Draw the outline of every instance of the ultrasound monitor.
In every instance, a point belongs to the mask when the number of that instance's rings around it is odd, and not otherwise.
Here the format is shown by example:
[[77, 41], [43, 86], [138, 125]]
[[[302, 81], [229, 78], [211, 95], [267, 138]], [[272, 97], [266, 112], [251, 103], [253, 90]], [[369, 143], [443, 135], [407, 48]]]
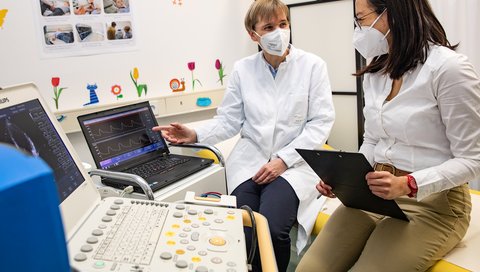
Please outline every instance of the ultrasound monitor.
[[[0, 90], [0, 144], [4, 143], [14, 147], [34, 157], [40, 157], [52, 169], [59, 201], [65, 233], [68, 239], [73, 235], [84, 218], [101, 200], [94, 184], [84, 169], [72, 146], [55, 117], [48, 109], [48, 105], [44, 101], [35, 85], [31, 84], [22, 84], [20, 85], [6, 87]], [[29, 167], [24, 166], [27, 172]]]
[[41, 157], [53, 170], [57, 186], [60, 201], [64, 200], [85, 180], [80, 172], [72, 157], [61, 140], [51, 121], [50, 121], [38, 99], [28, 101], [5, 108], [0, 109], [0, 142], [10, 144], [16, 147], [35, 157]]

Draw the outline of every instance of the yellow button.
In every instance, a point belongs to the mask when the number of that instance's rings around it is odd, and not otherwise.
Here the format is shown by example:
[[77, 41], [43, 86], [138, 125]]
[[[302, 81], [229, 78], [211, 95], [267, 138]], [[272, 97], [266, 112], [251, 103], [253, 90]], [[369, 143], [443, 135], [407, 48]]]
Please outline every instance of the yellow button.
[[181, 249], [177, 249], [179, 250], [176, 250], [176, 254], [181, 255], [185, 254], [185, 251]]
[[203, 221], [207, 220], [206, 219], [205, 217], [199, 217], [198, 220]]
[[226, 244], [226, 241], [221, 237], [213, 237], [209, 239], [210, 244], [211, 244], [215, 246], [222, 246]]
[[183, 222], [187, 224], [191, 223], [191, 220], [187, 219], [186, 218]]
[[235, 218], [236, 217], [232, 215], [228, 215], [226, 218], [228, 219], [226, 220], [234, 220]]
[[174, 245], [177, 243], [175, 241], [169, 240], [168, 242], [167, 240], [167, 245]]
[[180, 228], [180, 225], [176, 224], [174, 224], [173, 223], [172, 228]]
[[197, 256], [193, 257], [192, 258], [192, 262], [201, 262], [201, 258]]
[[171, 237], [175, 235], [175, 233], [170, 231], [169, 231], [164, 234], [168, 237]]

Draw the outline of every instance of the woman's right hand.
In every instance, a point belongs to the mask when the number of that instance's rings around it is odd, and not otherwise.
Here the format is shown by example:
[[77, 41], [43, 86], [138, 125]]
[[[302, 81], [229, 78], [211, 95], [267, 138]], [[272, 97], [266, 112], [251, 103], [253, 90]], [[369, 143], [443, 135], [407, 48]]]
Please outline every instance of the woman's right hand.
[[164, 138], [168, 141], [172, 143], [178, 144], [182, 144], [197, 143], [197, 136], [195, 130], [191, 129], [186, 126], [179, 123], [172, 123], [168, 126], [157, 126], [152, 128], [153, 131], [161, 131]]
[[332, 190], [332, 187], [328, 185], [321, 180], [320, 180], [318, 184], [316, 185], [316, 189], [318, 190], [321, 195], [326, 196], [330, 198], [334, 198], [336, 197], [331, 190]]

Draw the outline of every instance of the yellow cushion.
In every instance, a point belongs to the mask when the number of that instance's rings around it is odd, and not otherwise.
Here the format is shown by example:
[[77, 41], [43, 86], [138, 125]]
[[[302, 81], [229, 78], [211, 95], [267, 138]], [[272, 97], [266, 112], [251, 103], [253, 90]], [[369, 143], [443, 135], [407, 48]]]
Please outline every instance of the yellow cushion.
[[334, 150], [334, 148], [327, 144], [325, 144], [321, 147], [324, 149], [329, 150]]
[[213, 159], [215, 164], [219, 164], [219, 161], [217, 156], [211, 151], [207, 149], [201, 149], [200, 151], [196, 152], [196, 155], [201, 158], [209, 159]]
[[443, 260], [439, 260], [438, 262], [427, 270], [427, 272], [470, 272], [470, 270], [465, 269], [458, 266], [447, 261]]

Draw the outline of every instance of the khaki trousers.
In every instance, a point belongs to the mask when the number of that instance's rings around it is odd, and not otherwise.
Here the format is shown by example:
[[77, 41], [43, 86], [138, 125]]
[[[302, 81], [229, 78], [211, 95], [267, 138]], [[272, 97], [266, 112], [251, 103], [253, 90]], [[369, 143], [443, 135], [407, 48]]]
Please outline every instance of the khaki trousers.
[[436, 193], [418, 202], [414, 199], [403, 197], [395, 200], [410, 219], [410, 223], [400, 220], [346, 207], [342, 205], [337, 208], [306, 253], [295, 270], [301, 272], [320, 272], [324, 271], [333, 272], [355, 271], [377, 272], [396, 271], [402, 272], [417, 271], [425, 271], [444, 256], [461, 241], [467, 230], [470, 220], [471, 203], [468, 185], [466, 184], [442, 192]]

